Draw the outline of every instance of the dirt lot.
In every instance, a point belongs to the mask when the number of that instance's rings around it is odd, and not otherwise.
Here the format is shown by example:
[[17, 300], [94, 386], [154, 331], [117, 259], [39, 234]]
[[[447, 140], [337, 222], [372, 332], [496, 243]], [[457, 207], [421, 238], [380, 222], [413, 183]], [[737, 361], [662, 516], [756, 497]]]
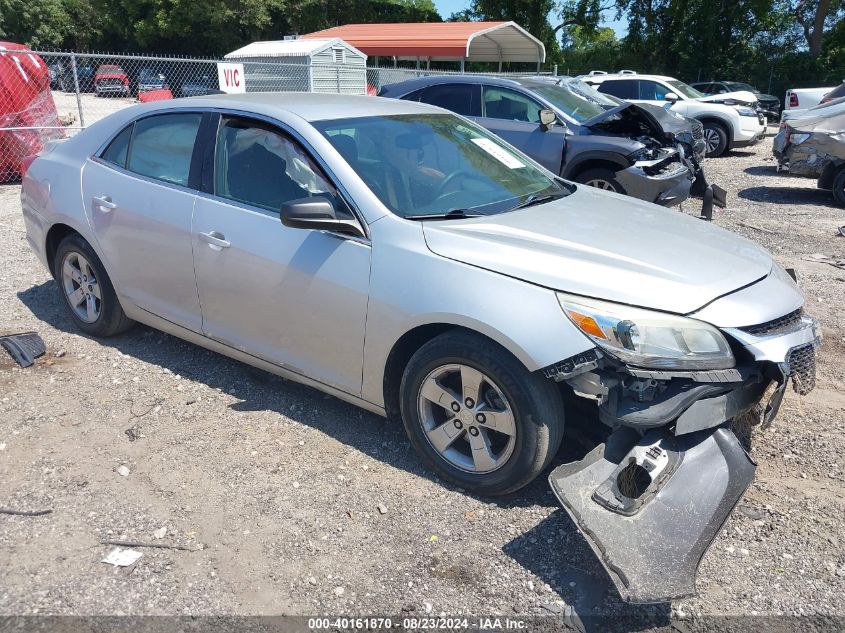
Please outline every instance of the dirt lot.
[[[845, 614], [845, 386], [845, 271], [810, 256], [845, 256], [845, 237], [836, 236], [845, 215], [813, 181], [775, 174], [768, 138], [762, 145], [707, 162], [710, 178], [729, 189], [730, 208], [714, 221], [767, 246], [782, 264], [797, 269], [807, 296], [807, 311], [821, 320], [826, 341], [820, 357], [818, 388], [804, 399], [790, 392], [773, 429], [756, 436], [753, 454], [759, 465], [756, 481], [704, 559], [699, 576], [697, 598], [649, 608], [625, 606], [573, 525], [554, 500], [543, 477], [510, 499], [478, 499], [432, 478], [409, 448], [401, 427], [311, 390], [277, 378], [144, 327], [106, 342], [82, 336], [69, 325], [53, 282], [26, 246], [17, 185], [0, 186], [0, 331], [37, 330], [49, 351], [33, 368], [21, 370], [0, 356], [0, 506], [29, 509], [52, 508], [52, 514], [38, 517], [0, 516], [0, 614], [465, 614], [550, 615], [572, 608], [578, 615], [647, 613], [661, 618], [702, 614]], [[100, 539], [155, 541], [161, 527], [167, 530], [160, 542], [190, 546], [195, 550], [147, 549], [134, 567], [118, 569], [99, 562], [110, 550]]]

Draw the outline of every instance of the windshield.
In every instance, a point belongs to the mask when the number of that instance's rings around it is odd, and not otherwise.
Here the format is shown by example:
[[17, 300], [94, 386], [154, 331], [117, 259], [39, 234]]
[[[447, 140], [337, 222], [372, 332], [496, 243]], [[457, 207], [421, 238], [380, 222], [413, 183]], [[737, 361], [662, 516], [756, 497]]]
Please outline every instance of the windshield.
[[576, 121], [580, 123], [603, 113], [605, 108], [566, 86], [548, 83], [540, 85], [531, 86], [531, 91], [541, 96], [562, 112]]
[[704, 97], [705, 95], [692, 87], [678, 80], [671, 79], [666, 82], [670, 85], [681, 95], [692, 99], [698, 99]]
[[623, 103], [623, 101], [611, 95], [602, 93], [593, 87], [579, 79], [568, 79], [561, 82], [561, 84], [591, 101], [603, 107], [605, 110], [614, 108]]
[[415, 114], [409, 115], [378, 116], [316, 122], [312, 123], [332, 144], [385, 206], [401, 217], [440, 216], [459, 210], [468, 215], [501, 213], [512, 209], [532, 196], [565, 195], [570, 191], [523, 155], [505, 145], [494, 136], [477, 126], [450, 114]]
[[724, 85], [732, 91], [748, 91], [754, 93], [758, 92], [754, 87], [746, 83], [740, 82], [724, 82]]

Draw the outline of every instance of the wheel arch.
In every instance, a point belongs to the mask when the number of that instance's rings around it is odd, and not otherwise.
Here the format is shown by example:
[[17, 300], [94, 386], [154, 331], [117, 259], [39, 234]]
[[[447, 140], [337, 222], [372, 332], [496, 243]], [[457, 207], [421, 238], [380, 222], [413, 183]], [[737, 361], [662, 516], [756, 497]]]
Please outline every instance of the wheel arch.
[[80, 235], [84, 239], [84, 237], [78, 230], [67, 224], [60, 222], [51, 226], [47, 233], [45, 240], [45, 252], [49, 269], [54, 278], [57, 278], [57, 272], [54, 268], [56, 252], [60, 243], [68, 236], [74, 234]]
[[531, 367], [526, 364], [523, 350], [519, 350], [515, 354], [512, 340], [505, 344], [475, 328], [446, 322], [436, 322], [416, 326], [406, 332], [396, 341], [388, 354], [384, 367], [383, 378], [383, 388], [384, 408], [388, 418], [393, 419], [398, 419], [400, 414], [400, 385], [405, 369], [413, 355], [424, 345], [435, 338], [447, 332], [460, 331], [478, 336], [503, 349], [530, 371]]
[[735, 132], [733, 124], [728, 120], [715, 115], [710, 114], [710, 115], [695, 116], [695, 118], [703, 124], [710, 123], [714, 123], [723, 127], [727, 134], [727, 145], [726, 150], [731, 149], [733, 145]]
[[609, 169], [616, 172], [629, 167], [623, 156], [618, 156], [618, 161], [616, 158], [612, 159], [608, 156], [588, 156], [583, 158], [580, 158], [573, 163], [568, 163], [561, 177], [571, 180], [575, 179], [582, 173], [590, 169], [601, 168]]

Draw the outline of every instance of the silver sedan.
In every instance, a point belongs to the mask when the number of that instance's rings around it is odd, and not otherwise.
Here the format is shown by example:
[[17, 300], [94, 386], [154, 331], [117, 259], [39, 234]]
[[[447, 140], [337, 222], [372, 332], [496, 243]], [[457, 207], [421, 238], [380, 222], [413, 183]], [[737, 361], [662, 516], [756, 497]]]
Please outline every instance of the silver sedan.
[[55, 279], [69, 316], [81, 331], [100, 337], [122, 333], [138, 321], [261, 368], [304, 383], [382, 415], [401, 417], [412, 445], [440, 477], [477, 494], [505, 494], [523, 487], [551, 463], [564, 437], [564, 420], [597, 446], [580, 461], [562, 465], [551, 474], [552, 488], [594, 546], [626, 599], [648, 601], [692, 593], [698, 560], [753, 477], [755, 469], [734, 432], [738, 422], [771, 424], [788, 382], [803, 393], [814, 386], [817, 327], [802, 311], [804, 299], [796, 284], [761, 247], [705, 222], [643, 202], [563, 181], [487, 131], [439, 108], [407, 101], [309, 94], [246, 94], [194, 98], [132, 106], [47, 149], [32, 163], [23, 181], [22, 204], [29, 243]]

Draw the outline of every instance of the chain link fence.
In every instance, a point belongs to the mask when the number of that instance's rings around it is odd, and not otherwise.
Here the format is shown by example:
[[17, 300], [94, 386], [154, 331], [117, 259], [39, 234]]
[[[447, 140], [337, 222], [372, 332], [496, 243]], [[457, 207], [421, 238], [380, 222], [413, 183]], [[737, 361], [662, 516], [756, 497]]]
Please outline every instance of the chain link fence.
[[[119, 54], [29, 50], [22, 46], [18, 49], [0, 49], [0, 182], [19, 177], [21, 160], [36, 153], [50, 140], [71, 135], [118, 110], [139, 102], [212, 94], [220, 92], [219, 64], [238, 63], [243, 70], [243, 83], [247, 92], [287, 91], [356, 94], [376, 94], [382, 86], [426, 75], [441, 74], [456, 74], [462, 71], [425, 68], [408, 64], [383, 67], [357, 65], [310, 63], [296, 63], [277, 57], [255, 60], [198, 59], [172, 56], [140, 56]], [[475, 73], [508, 76], [537, 74], [535, 69], [520, 73]]]

